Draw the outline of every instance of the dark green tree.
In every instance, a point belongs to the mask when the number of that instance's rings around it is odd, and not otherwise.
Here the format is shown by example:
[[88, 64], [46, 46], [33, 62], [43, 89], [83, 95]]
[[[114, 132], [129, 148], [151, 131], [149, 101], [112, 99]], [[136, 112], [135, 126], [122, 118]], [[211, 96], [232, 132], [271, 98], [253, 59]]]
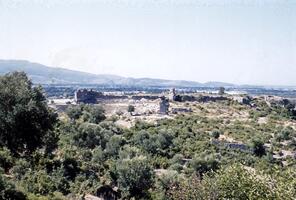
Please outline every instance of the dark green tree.
[[261, 156], [266, 155], [266, 151], [264, 145], [264, 144], [261, 140], [257, 139], [253, 139], [251, 142], [251, 146], [255, 155], [259, 157], [263, 157]]
[[88, 123], [83, 123], [78, 127], [78, 131], [74, 134], [73, 135], [73, 143], [77, 146], [82, 147], [94, 149], [97, 145], [98, 146], [102, 145], [103, 139], [104, 137], [102, 133], [101, 132], [101, 128], [99, 125]]
[[133, 105], [129, 105], [127, 110], [130, 114], [131, 113], [135, 111], [135, 107]]
[[43, 94], [41, 87], [33, 87], [32, 83], [24, 72], [13, 72], [0, 77], [0, 145], [5, 146], [15, 154], [23, 152], [31, 152], [44, 144], [44, 136], [53, 128], [57, 118], [56, 114], [49, 109], [46, 103], [46, 100]]
[[214, 139], [218, 139], [220, 137], [221, 133], [219, 130], [215, 130], [211, 132], [211, 135]]

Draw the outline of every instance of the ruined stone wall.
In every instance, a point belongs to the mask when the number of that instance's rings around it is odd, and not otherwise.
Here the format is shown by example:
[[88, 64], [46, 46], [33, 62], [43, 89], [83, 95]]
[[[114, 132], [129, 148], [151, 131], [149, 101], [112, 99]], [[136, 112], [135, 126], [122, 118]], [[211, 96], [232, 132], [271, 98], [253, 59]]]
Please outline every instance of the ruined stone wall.
[[75, 93], [75, 102], [78, 103], [83, 103], [92, 104], [96, 103], [98, 97], [102, 96], [103, 94], [100, 92], [99, 92], [92, 90], [82, 89], [84, 90], [77, 90]]
[[100, 102], [111, 101], [124, 100], [129, 98], [128, 96], [124, 95], [104, 95], [99, 97], [98, 96], [97, 101]]
[[155, 100], [161, 98], [158, 96], [154, 96], [150, 95], [152, 96], [148, 95], [142, 96], [138, 95], [140, 96], [133, 96], [131, 97], [133, 101], [134, 100], [139, 100], [144, 99], [151, 100]]
[[167, 98], [163, 97], [162, 97], [159, 105], [160, 109], [159, 107], [159, 113], [162, 114], [168, 114], [169, 108], [169, 100]]
[[210, 102], [214, 102], [219, 101], [228, 100], [228, 98], [223, 96], [198, 96], [198, 97], [190, 95], [181, 95], [183, 96], [179, 96], [181, 97], [181, 101], [183, 102], [190, 101], [188, 102], [193, 102], [195, 101], [203, 103]]

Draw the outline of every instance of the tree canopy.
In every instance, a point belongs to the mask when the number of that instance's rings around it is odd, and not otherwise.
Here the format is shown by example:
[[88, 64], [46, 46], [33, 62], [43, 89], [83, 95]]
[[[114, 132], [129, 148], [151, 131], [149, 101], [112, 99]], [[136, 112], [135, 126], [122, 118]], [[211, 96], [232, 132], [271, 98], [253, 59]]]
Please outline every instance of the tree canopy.
[[7, 147], [9, 149], [14, 153], [18, 153], [26, 151], [31, 152], [43, 144], [43, 139], [46, 134], [53, 129], [55, 123], [57, 118], [56, 114], [49, 109], [42, 91], [41, 87], [33, 87], [32, 83], [24, 72], [14, 72], [0, 77], [0, 144]]

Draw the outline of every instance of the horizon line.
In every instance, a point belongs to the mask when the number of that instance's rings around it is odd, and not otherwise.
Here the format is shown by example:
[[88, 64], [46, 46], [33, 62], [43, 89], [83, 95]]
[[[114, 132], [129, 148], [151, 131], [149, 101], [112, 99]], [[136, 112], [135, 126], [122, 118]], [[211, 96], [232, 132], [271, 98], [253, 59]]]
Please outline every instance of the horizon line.
[[[42, 65], [45, 67], [57, 69], [65, 70], [82, 73], [86, 73], [86, 74], [99, 76], [101, 75], [112, 76], [116, 76], [124, 78], [139, 79], [152, 79], [170, 81], [178, 81], [193, 82], [199, 84], [203, 84], [218, 83], [227, 84], [239, 87], [245, 86], [260, 87], [286, 87], [290, 88], [292, 87], [296, 87], [296, 85], [284, 85], [266, 84], [255, 84], [243, 83], [241, 84], [228, 82], [220, 81], [211, 81], [201, 82], [194, 80], [174, 79], [165, 78], [147, 77], [137, 77], [124, 76], [116, 74], [112, 74], [104, 73], [100, 74], [94, 73], [89, 72], [80, 70], [70, 69], [64, 66], [60, 67], [61, 66], [54, 66], [43, 64], [39, 62], [29, 60], [25, 59], [15, 59], [17, 58], [11, 59], [6, 59], [0, 58], [0, 61], [9, 61], [26, 62], [34, 64]], [[226, 87], [230, 87], [228, 86], [223, 86]]]

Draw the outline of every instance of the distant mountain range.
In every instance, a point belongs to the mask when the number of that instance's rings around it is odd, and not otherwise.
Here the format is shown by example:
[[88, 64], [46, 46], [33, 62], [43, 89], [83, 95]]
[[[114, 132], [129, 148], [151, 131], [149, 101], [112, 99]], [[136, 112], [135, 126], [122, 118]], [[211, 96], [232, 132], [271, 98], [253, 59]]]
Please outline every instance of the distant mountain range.
[[22, 60], [0, 60], [0, 74], [3, 74], [14, 71], [25, 71], [35, 84], [87, 84], [110, 85], [139, 86], [144, 87], [154, 86], [163, 87], [221, 87], [219, 86], [230, 87], [235, 85], [227, 83], [219, 82], [212, 82], [202, 83], [190, 81], [176, 80], [170, 80], [147, 78], [130, 78], [114, 75], [98, 74], [100, 75], [66, 69], [62, 68], [50, 67], [37, 63], [33, 63], [28, 61]]

